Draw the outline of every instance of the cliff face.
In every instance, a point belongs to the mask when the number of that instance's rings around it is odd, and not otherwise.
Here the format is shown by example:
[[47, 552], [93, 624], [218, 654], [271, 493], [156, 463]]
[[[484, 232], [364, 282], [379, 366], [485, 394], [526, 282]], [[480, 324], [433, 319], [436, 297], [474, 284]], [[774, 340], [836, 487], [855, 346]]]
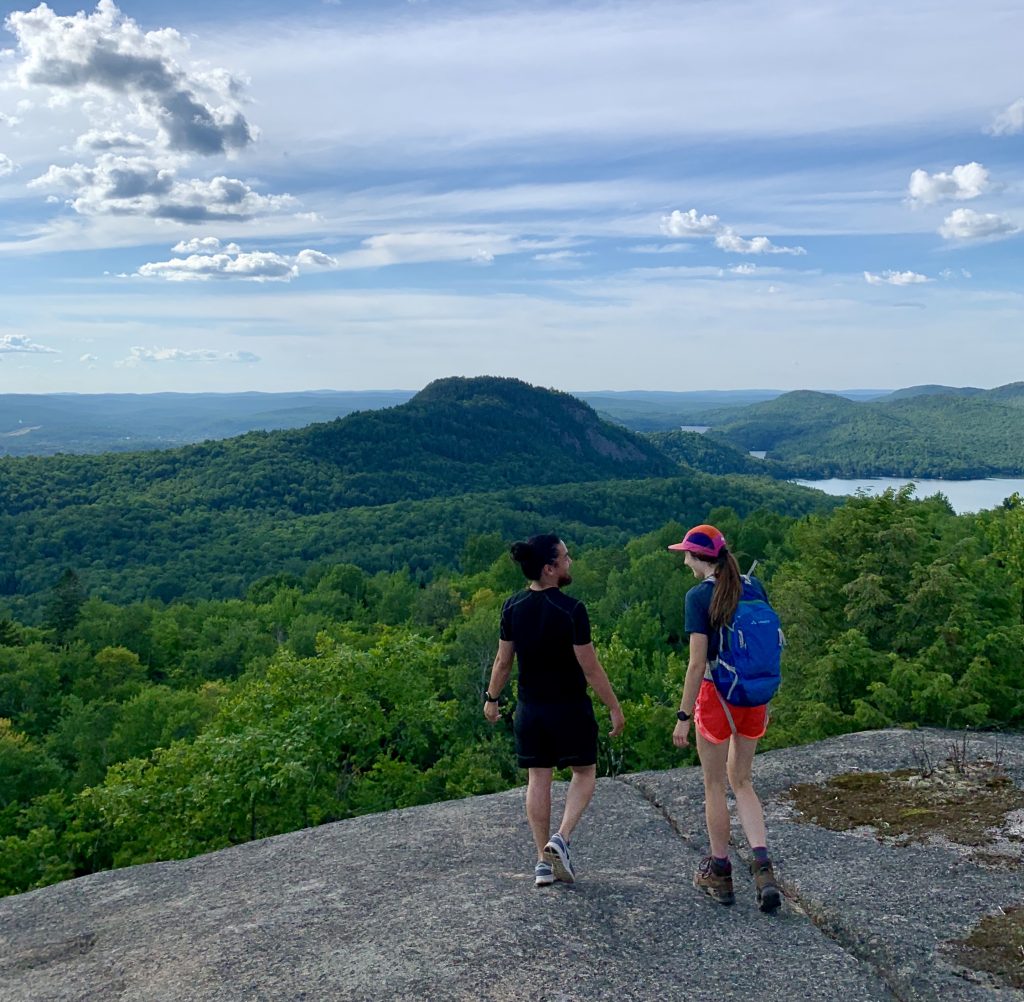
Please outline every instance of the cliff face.
[[[190, 860], [98, 874], [0, 901], [0, 1001], [55, 1000], [266, 1000], [308, 999], [757, 1000], [1024, 999], [1024, 994], [967, 969], [954, 947], [986, 915], [1024, 904], [1019, 834], [1012, 813], [993, 845], [965, 845], [935, 830], [906, 845], [907, 835], [864, 826], [837, 832], [810, 821], [810, 801], [789, 798], [795, 783], [821, 784], [836, 775], [908, 768], [910, 787], [945, 759], [959, 736], [944, 732], [879, 731], [763, 754], [755, 763], [755, 781], [766, 805], [770, 842], [787, 898], [780, 915], [764, 916], [756, 909], [750, 876], [736, 864], [737, 905], [727, 910], [696, 894], [689, 881], [704, 848], [700, 772], [684, 769], [603, 780], [574, 841], [579, 881], [538, 890], [532, 886], [532, 848], [523, 813], [523, 790], [375, 815], [265, 840]], [[968, 739], [966, 758], [998, 760], [1010, 780], [1002, 792], [1015, 795], [1024, 784], [1024, 737], [982, 735]], [[747, 851], [737, 829], [735, 864]]]

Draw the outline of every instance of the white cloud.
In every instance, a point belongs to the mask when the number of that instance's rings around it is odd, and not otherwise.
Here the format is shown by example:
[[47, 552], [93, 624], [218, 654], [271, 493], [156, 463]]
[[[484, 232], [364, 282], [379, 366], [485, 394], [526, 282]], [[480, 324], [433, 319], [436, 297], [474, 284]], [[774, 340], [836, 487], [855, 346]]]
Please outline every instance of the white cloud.
[[22, 86], [43, 85], [59, 96], [79, 101], [87, 93], [96, 103], [128, 101], [136, 118], [155, 129], [165, 149], [205, 155], [221, 154], [248, 146], [255, 135], [238, 107], [242, 83], [224, 71], [190, 72], [178, 61], [188, 53], [188, 42], [173, 28], [144, 32], [110, 0], [100, 0], [94, 12], [60, 16], [43, 3], [30, 11], [15, 11], [6, 18], [6, 27], [16, 36], [20, 62], [15, 69]]
[[132, 367], [145, 363], [185, 362], [192, 363], [216, 363], [220, 362], [235, 363], [253, 363], [261, 361], [259, 356], [247, 351], [223, 351], [212, 349], [148, 348], [133, 346], [128, 357], [115, 364], [121, 367]]
[[533, 255], [533, 260], [546, 268], [557, 269], [579, 269], [583, 267], [583, 259], [590, 257], [590, 252], [584, 252], [565, 249], [538, 253]]
[[292, 260], [275, 252], [254, 252], [193, 254], [185, 258], [175, 258], [168, 261], [143, 264], [138, 270], [138, 276], [149, 278], [160, 278], [170, 281], [187, 281], [232, 278], [261, 282], [270, 281], [289, 281], [298, 275], [298, 269]]
[[34, 342], [26, 335], [9, 334], [0, 336], [0, 353], [25, 353], [48, 354], [59, 354], [58, 350]]
[[1019, 98], [1003, 111], [996, 116], [986, 131], [991, 135], [998, 136], [1018, 134], [1024, 130], [1024, 98]]
[[91, 365], [99, 361], [99, 357], [91, 354], [84, 354], [79, 358], [79, 362], [86, 365]]
[[979, 196], [991, 188], [991, 183], [988, 170], [978, 162], [971, 162], [967, 164], [955, 166], [950, 173], [939, 173], [931, 175], [920, 168], [912, 172], [908, 188], [908, 197], [912, 202], [935, 203], [948, 199], [961, 200], [969, 200]]
[[572, 260], [587, 256], [587, 255], [581, 252], [566, 250], [560, 250], [556, 251], [534, 254], [534, 260], [546, 262], [555, 262]]
[[864, 277], [868, 284], [876, 285], [887, 284], [897, 286], [925, 283], [932, 281], [927, 276], [911, 271], [900, 272], [891, 270], [887, 270], [879, 274], [864, 271]]
[[807, 252], [801, 247], [787, 247], [774, 245], [767, 237], [759, 236], [748, 240], [740, 236], [729, 226], [723, 225], [717, 215], [698, 215], [697, 210], [691, 208], [685, 213], [675, 209], [670, 215], [661, 217], [661, 231], [668, 236], [714, 236], [715, 247], [727, 252], [746, 254], [785, 254], [802, 255]]
[[726, 227], [715, 238], [715, 246], [724, 251], [745, 254], [779, 254], [802, 255], [806, 254], [806, 250], [799, 246], [788, 247], [775, 245], [766, 237], [760, 236], [747, 240], [738, 235], [730, 228]]
[[0, 178], [11, 175], [18, 167], [11, 158], [3, 154], [0, 154]]
[[[222, 249], [222, 242], [216, 237], [211, 236], [179, 241], [172, 249], [172, 253], [185, 253], [189, 254], [204, 253], [214, 253]], [[238, 253], [240, 249], [236, 244], [232, 243], [223, 248], [228, 253]]]
[[[667, 122], [674, 135], [699, 143], [709, 137], [810, 136], [824, 131], [877, 129], [890, 135], [935, 126], [951, 134], [963, 128], [976, 130], [992, 106], [992, 95], [1012, 94], [1019, 85], [1017, 11], [1007, 1], [968, 7], [945, 0], [916, 0], [859, 17], [855, 6], [835, 2], [816, 6], [811, 17], [805, 5], [760, 3], [680, 4], [662, 0], [637, 3], [531, 5], [529, 18], [511, 4], [446, 4], [436, 17], [390, 17], [394, 5], [344, 3], [349, 16], [310, 25], [294, 17], [281, 32], [265, 32], [257, 17], [228, 40], [260, 71], [252, 85], [260, 100], [260, 123], [277, 138], [287, 129], [291, 150], [306, 137], [310, 151], [322, 149], [325, 135], [350, 155], [406, 161], [412, 150], [464, 160], [477, 144], [556, 136], [576, 143], [588, 136], [612, 136], [616, 142], [647, 135], [665, 138]], [[319, 80], [319, 93], [360, 96], [360, 100], [308, 101], [310, 77]], [[294, 99], [274, 110], [266, 99], [283, 91]], [[873, 72], [861, 55], [868, 50], [887, 72]], [[773, 73], [764, 73], [763, 53], [773, 52]], [[301, 52], [303, 73], [294, 73], [295, 52]], [[821, 67], [828, 67], [829, 86], [821, 87]], [[977, 42], [966, 53], [963, 38]], [[380, 16], [361, 14], [380, 7]]]
[[948, 215], [938, 231], [946, 240], [966, 241], [987, 240], [1003, 238], [1016, 234], [1020, 229], [1014, 222], [1006, 217], [991, 213], [980, 213], [970, 209], [958, 208]]
[[223, 246], [217, 237], [205, 237], [179, 242], [173, 249], [173, 253], [186, 253], [187, 257], [143, 264], [138, 270], [136, 277], [163, 279], [169, 281], [205, 281], [213, 279], [231, 279], [261, 282], [275, 281], [288, 282], [299, 276], [301, 270], [331, 269], [337, 266], [337, 259], [317, 250], [305, 249], [293, 257], [266, 251], [242, 251], [238, 244], [230, 243]]
[[87, 152], [100, 153], [115, 150], [147, 150], [150, 144], [143, 138], [133, 133], [109, 129], [93, 129], [79, 136], [75, 141], [74, 150], [78, 152]]
[[675, 237], [705, 235], [714, 235], [722, 229], [718, 215], [698, 215], [696, 210], [692, 208], [685, 213], [675, 210], [668, 216], [663, 217], [661, 223], [661, 231], [666, 235]]
[[335, 258], [322, 252], [310, 249], [306, 249], [299, 252], [295, 259], [296, 264], [301, 268], [323, 268], [327, 269], [336, 267], [338, 262]]
[[210, 220], [246, 220], [293, 207], [297, 202], [289, 195], [260, 195], [244, 181], [221, 176], [206, 180], [195, 179], [178, 181], [174, 167], [149, 158], [102, 154], [92, 167], [77, 163], [70, 167], [50, 166], [46, 173], [29, 182], [28, 188], [71, 191], [72, 195], [68, 202], [77, 214], [89, 216], [124, 215], [168, 219], [184, 222], [200, 222]]
[[671, 243], [669, 244], [655, 244], [633, 245], [627, 248], [627, 251], [631, 253], [648, 254], [655, 254], [676, 253], [690, 251], [694, 248], [691, 244], [683, 243]]
[[400, 264], [447, 261], [467, 261], [475, 263], [490, 263], [498, 256], [529, 250], [540, 250], [551, 245], [512, 240], [510, 236], [469, 232], [434, 232], [403, 232], [380, 234], [364, 240], [360, 249], [339, 256], [336, 263], [339, 268], [352, 268], [375, 267]]
[[731, 273], [745, 276], [755, 274], [758, 270], [757, 266], [753, 264], [745, 263], [734, 266], [729, 269]]

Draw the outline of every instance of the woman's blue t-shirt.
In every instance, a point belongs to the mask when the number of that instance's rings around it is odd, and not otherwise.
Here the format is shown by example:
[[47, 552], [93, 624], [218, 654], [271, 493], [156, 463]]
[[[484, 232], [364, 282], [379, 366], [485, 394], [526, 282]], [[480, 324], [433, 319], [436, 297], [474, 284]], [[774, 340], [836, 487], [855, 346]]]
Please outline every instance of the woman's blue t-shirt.
[[[685, 600], [684, 631], [687, 635], [695, 633], [705, 634], [708, 638], [708, 650], [707, 659], [713, 662], [719, 655], [719, 631], [710, 627], [710, 607], [715, 584], [714, 577], [705, 579], [693, 587], [686, 593]], [[767, 595], [763, 586], [756, 577], [744, 578], [744, 583], [748, 583], [759, 596], [767, 602]]]

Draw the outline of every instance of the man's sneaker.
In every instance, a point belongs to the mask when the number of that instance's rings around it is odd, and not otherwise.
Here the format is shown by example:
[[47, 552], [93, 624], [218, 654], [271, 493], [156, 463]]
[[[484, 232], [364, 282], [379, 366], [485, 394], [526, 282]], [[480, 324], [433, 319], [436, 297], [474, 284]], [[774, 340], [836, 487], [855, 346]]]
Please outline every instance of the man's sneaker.
[[570, 859], [568, 846], [560, 834], [556, 833], [550, 838], [543, 851], [544, 858], [551, 866], [557, 879], [566, 882], [574, 882], [574, 871]]
[[535, 869], [535, 886], [547, 886], [553, 884], [555, 880], [552, 865], [544, 860], [536, 864]]
[[694, 887], [709, 895], [712, 899], [724, 905], [733, 905], [735, 898], [731, 872], [724, 874], [718, 872], [715, 867], [711, 856], [706, 856], [702, 860], [694, 874], [693, 881]]
[[750, 864], [750, 869], [755, 881], [757, 903], [762, 912], [770, 913], [778, 909], [781, 904], [781, 893], [775, 879], [771, 861], [760, 863], [753, 859]]

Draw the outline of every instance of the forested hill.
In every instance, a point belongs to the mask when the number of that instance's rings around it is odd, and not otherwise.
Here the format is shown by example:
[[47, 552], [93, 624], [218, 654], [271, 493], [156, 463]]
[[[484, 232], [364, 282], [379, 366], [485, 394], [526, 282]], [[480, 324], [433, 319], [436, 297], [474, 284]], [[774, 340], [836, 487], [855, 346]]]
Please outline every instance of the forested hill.
[[900, 391], [878, 401], [856, 402], [835, 395], [806, 391], [783, 394], [775, 399], [719, 415], [708, 434], [745, 450], [762, 450], [791, 475], [818, 477], [896, 476], [958, 478], [1024, 475], [1024, 384], [1016, 383], [986, 391], [971, 388], [919, 387], [918, 392]]
[[346, 561], [370, 572], [403, 568], [428, 577], [443, 567], [457, 567], [476, 536], [488, 536], [485, 550], [493, 560], [515, 536], [555, 526], [575, 543], [619, 543], [675, 519], [700, 522], [714, 506], [730, 506], [743, 515], [761, 509], [798, 515], [830, 504], [820, 494], [792, 485], [748, 478], [712, 477], [680, 465], [645, 438], [600, 420], [589, 406], [568, 395], [505, 379], [450, 379], [432, 384], [410, 401], [387, 410], [363, 412], [298, 431], [249, 434], [236, 439], [152, 453], [0, 459], [0, 601], [27, 621], [39, 621], [47, 596], [66, 567], [75, 572], [87, 592], [116, 601], [240, 596], [260, 576], [303, 573], [316, 561]]
[[237, 438], [149, 453], [0, 459], [0, 510], [7, 515], [112, 503], [133, 514], [152, 506], [172, 513], [200, 506], [214, 510], [241, 508], [306, 515], [346, 508], [514, 487], [678, 474], [678, 466], [650, 442], [624, 428], [602, 421], [588, 405], [564, 393], [536, 388], [517, 380], [484, 377], [433, 382], [407, 403], [386, 409], [358, 412], [336, 420], [295, 430], [251, 433]]
[[751, 456], [747, 450], [739, 448], [710, 436], [692, 431], [677, 430], [648, 433], [648, 439], [675, 461], [703, 472], [715, 474], [738, 474], [785, 479], [785, 473], [777, 464]]

